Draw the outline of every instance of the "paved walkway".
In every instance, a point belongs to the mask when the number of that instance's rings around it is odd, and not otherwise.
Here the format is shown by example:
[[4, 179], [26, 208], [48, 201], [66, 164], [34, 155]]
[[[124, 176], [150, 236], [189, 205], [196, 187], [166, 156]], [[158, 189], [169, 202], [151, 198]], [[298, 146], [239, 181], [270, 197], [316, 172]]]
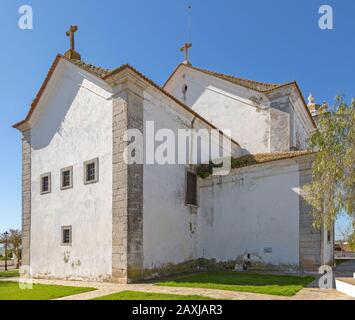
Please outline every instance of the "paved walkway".
[[[172, 287], [155, 286], [151, 283], [131, 284], [121, 284], [94, 282], [57, 280], [33, 279], [34, 283], [86, 287], [92, 287], [97, 289], [89, 292], [61, 298], [57, 300], [87, 300], [127, 290], [135, 291], [150, 292], [173, 294], [192, 295], [199, 295], [218, 299], [239, 300], [355, 300], [354, 298], [341, 293], [334, 289], [318, 289], [318, 279], [292, 297], [288, 297], [262, 294], [213, 289]], [[335, 268], [334, 273], [335, 277], [351, 277], [355, 271], [355, 260], [350, 260], [339, 265]], [[0, 281], [18, 281], [18, 278], [2, 278]]]
[[[126, 290], [137, 291], [166, 293], [171, 294], [194, 295], [200, 295], [218, 299], [239, 300], [355, 300], [355, 299], [339, 292], [334, 289], [304, 288], [293, 297], [287, 297], [252, 293], [223, 290], [196, 288], [167, 287], [155, 286], [149, 283], [145, 284], [122, 284], [104, 283], [92, 282], [74, 281], [54, 280], [34, 279], [34, 283], [48, 284], [96, 288], [97, 290], [89, 292], [61, 298], [57, 300], [87, 300], [106, 295]], [[18, 281], [18, 278], [9, 278], [7, 279], [1, 279], [0, 281]]]

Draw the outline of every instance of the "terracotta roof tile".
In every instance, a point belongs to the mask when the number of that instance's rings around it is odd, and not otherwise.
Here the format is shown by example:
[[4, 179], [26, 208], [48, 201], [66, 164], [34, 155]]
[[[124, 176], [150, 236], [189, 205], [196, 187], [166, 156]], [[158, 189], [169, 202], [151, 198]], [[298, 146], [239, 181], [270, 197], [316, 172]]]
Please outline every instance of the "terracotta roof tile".
[[66, 59], [69, 61], [80, 67], [85, 70], [103, 79], [105, 76], [111, 72], [111, 70], [95, 66], [96, 65], [89, 64], [84, 62], [80, 60]]
[[[35, 99], [32, 103], [29, 111], [25, 119], [13, 125], [14, 128], [19, 128], [29, 120], [41, 97], [56, 67], [58, 63], [61, 58], [66, 60], [74, 64], [84, 70], [100, 78], [105, 81], [110, 77], [119, 72], [127, 68], [131, 70], [158, 90], [189, 112], [212, 128], [218, 130], [224, 136], [223, 132], [211, 123], [169, 93], [150, 79], [129, 64], [125, 64], [115, 69], [111, 70], [95, 66], [91, 64], [86, 63], [80, 60], [70, 59], [60, 54], [58, 54], [49, 71], [44, 82], [41, 87]], [[239, 143], [232, 139], [230, 140], [236, 145], [240, 146]]]
[[166, 81], [162, 88], [165, 88], [168, 83], [173, 77], [177, 71], [181, 66], [185, 66], [192, 69], [209, 75], [214, 76], [219, 78], [244, 87], [250, 89], [263, 93], [267, 94], [271, 92], [280, 88], [290, 86], [294, 86], [298, 92], [301, 98], [304, 107], [315, 129], [316, 128], [316, 124], [308, 108], [302, 93], [296, 81], [288, 82], [281, 84], [276, 84], [260, 82], [255, 81], [224, 74], [213, 71], [208, 70], [193, 66], [191, 64], [187, 64], [181, 63], [175, 69]]
[[[238, 168], [265, 163], [273, 161], [289, 159], [307, 155], [315, 154], [315, 152], [308, 150], [303, 150], [299, 151], [277, 152], [268, 153], [249, 154], [236, 158], [232, 158], [231, 165], [232, 169]], [[197, 170], [198, 174], [201, 178], [206, 178], [212, 174], [213, 163], [205, 164], [199, 165]]]
[[261, 92], [266, 92], [286, 85], [289, 83], [277, 84], [267, 83], [255, 81], [237, 77], [230, 75], [220, 73], [200, 68], [190, 65], [188, 65], [188, 67], [206, 74], [211, 75], [230, 82], [234, 83], [253, 90]]
[[289, 159], [310, 154], [314, 153], [313, 151], [307, 150], [302, 150], [300, 151], [277, 152], [268, 153], [264, 153], [245, 155], [238, 158], [233, 159], [232, 162], [232, 168], [237, 168], [251, 165], [263, 163], [273, 161], [285, 159]]

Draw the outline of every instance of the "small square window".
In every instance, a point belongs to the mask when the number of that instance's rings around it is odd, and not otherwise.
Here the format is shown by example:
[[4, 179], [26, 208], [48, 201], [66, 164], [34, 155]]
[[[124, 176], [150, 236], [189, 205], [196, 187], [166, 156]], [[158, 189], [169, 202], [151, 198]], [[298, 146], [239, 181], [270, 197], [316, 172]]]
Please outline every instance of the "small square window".
[[61, 169], [61, 190], [63, 190], [68, 189], [73, 187], [73, 167], [66, 167], [68, 168]]
[[64, 226], [66, 227], [62, 227], [62, 245], [71, 245], [72, 241], [72, 227], [70, 226]]
[[87, 184], [98, 182], [99, 169], [99, 165], [98, 158], [92, 160], [84, 162], [84, 183]]
[[197, 195], [197, 176], [195, 173], [188, 171], [186, 173], [186, 197], [185, 201], [186, 205], [198, 206]]
[[40, 193], [42, 194], [46, 194], [51, 192], [51, 174], [49, 173], [45, 173], [47, 174], [42, 174], [40, 177]]

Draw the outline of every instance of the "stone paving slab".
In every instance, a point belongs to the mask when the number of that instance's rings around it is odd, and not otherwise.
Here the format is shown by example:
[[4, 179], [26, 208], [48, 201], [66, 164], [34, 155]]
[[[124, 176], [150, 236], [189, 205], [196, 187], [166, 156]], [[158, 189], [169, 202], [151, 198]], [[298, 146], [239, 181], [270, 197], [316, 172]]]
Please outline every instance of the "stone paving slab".
[[355, 286], [355, 278], [337, 278], [335, 279], [349, 284], [350, 284]]

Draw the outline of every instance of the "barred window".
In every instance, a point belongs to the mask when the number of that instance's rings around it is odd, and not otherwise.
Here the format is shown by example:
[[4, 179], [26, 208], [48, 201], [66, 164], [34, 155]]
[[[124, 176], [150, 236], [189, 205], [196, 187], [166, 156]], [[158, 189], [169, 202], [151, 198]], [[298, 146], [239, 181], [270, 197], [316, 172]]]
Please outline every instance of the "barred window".
[[98, 158], [92, 160], [84, 162], [84, 183], [87, 184], [94, 183], [98, 181], [99, 167], [98, 168], [99, 163], [98, 162]]
[[62, 227], [62, 245], [70, 245], [72, 242], [72, 227], [70, 226], [64, 226], [66, 227]]
[[71, 167], [66, 167], [68, 168], [61, 169], [61, 188], [62, 190], [70, 188], [72, 188], [73, 184], [72, 178], [73, 172], [73, 168]]
[[186, 199], [185, 201], [186, 205], [192, 205], [196, 206], [198, 205], [197, 196], [197, 176], [195, 173], [188, 171], [187, 170], [186, 177]]
[[87, 178], [86, 176], [87, 181], [91, 181], [95, 179], [95, 164], [93, 163], [91, 163], [87, 165]]
[[40, 178], [40, 193], [42, 194], [46, 194], [51, 192], [51, 174], [49, 173], [45, 173], [47, 174], [42, 174]]

